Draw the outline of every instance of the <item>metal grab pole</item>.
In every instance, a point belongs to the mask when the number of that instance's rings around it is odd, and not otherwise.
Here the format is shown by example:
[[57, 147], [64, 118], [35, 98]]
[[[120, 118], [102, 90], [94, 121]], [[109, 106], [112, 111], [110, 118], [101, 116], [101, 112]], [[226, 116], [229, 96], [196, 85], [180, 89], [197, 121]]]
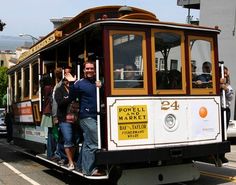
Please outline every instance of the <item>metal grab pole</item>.
[[[225, 91], [226, 90], [222, 89], [222, 101], [223, 107], [222, 105], [223, 109], [223, 113], [224, 129], [224, 139], [227, 140], [227, 130], [226, 115], [226, 102]], [[224, 78], [224, 62], [222, 61], [220, 61], [221, 73], [221, 78]]]
[[78, 63], [77, 66], [77, 80], [80, 80], [80, 63]]
[[[40, 55], [38, 55], [38, 77], [39, 91], [39, 110], [41, 113], [42, 109], [42, 98], [41, 96], [42, 92], [41, 94], [42, 91], [40, 83], [41, 77], [41, 64]], [[42, 68], [43, 70], [43, 67]]]
[[[100, 87], [96, 87], [97, 93], [96, 92], [97, 98], [97, 127], [98, 143], [98, 149], [101, 149], [101, 136], [100, 121]], [[96, 59], [96, 81], [100, 81], [99, 76], [99, 61], [100, 60]]]

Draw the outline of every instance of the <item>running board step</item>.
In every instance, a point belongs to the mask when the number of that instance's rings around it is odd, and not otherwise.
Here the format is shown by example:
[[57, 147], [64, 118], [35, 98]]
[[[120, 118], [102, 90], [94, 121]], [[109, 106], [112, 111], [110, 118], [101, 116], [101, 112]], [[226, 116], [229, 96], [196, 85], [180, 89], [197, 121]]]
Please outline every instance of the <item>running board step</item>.
[[48, 159], [47, 158], [45, 154], [39, 154], [35, 156], [37, 157], [35, 158], [39, 158], [41, 160], [45, 161], [58, 167], [71, 172], [87, 179], [96, 180], [108, 179], [109, 178], [109, 174], [107, 173], [106, 175], [102, 176], [89, 176], [85, 175], [82, 173], [78, 171], [74, 170], [70, 170], [66, 167], [68, 166], [63, 165], [60, 165], [56, 162], [52, 161]]

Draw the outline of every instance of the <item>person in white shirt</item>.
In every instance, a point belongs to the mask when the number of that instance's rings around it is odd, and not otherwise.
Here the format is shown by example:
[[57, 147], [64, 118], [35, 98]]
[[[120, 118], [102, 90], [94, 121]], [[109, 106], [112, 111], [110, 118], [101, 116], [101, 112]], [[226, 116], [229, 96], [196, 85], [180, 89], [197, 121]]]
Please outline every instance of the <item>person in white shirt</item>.
[[[226, 123], [228, 129], [228, 127], [231, 114], [230, 107], [230, 106], [234, 96], [234, 91], [231, 85], [230, 84], [229, 71], [227, 67], [224, 67], [224, 78], [221, 78], [220, 81], [221, 94], [222, 106], [223, 106], [222, 109], [222, 113], [225, 109], [226, 113]], [[223, 97], [224, 99], [223, 94], [223, 89], [225, 93], [225, 106], [224, 104]], [[222, 115], [223, 117], [223, 114]]]

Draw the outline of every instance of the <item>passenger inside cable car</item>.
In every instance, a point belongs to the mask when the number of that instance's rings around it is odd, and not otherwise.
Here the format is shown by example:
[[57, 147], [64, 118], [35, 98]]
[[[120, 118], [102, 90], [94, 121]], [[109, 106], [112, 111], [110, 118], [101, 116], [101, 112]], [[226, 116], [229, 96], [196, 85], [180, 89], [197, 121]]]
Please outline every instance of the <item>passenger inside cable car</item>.
[[138, 72], [136, 65], [135, 67], [135, 64], [126, 64], [123, 68], [119, 70], [115, 70], [115, 78], [119, 78], [122, 80], [120, 80], [115, 83], [115, 87], [118, 88], [142, 88], [143, 86], [143, 81], [142, 76], [138, 74], [139, 70]]
[[138, 88], [143, 86], [142, 77], [137, 74], [137, 70], [135, 65], [133, 64], [126, 64], [124, 70], [125, 74], [124, 72], [124, 77], [125, 83], [123, 83], [124, 87], [127, 88]]
[[196, 77], [196, 82], [195, 80], [196, 87], [201, 88], [212, 88], [212, 78], [211, 69], [212, 71], [211, 63], [209, 61], [205, 61], [202, 65], [202, 74], [201, 74]]

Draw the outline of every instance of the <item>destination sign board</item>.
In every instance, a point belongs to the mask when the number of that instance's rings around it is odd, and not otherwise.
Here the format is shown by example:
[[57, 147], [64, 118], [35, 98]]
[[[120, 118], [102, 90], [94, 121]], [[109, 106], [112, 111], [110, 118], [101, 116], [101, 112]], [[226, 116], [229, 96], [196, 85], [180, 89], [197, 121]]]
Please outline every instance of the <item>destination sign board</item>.
[[140, 139], [144, 139], [148, 138], [148, 127], [147, 106], [145, 105], [136, 105], [134, 106], [119, 106], [117, 107], [118, 119], [118, 133], [119, 140], [125, 140]]

